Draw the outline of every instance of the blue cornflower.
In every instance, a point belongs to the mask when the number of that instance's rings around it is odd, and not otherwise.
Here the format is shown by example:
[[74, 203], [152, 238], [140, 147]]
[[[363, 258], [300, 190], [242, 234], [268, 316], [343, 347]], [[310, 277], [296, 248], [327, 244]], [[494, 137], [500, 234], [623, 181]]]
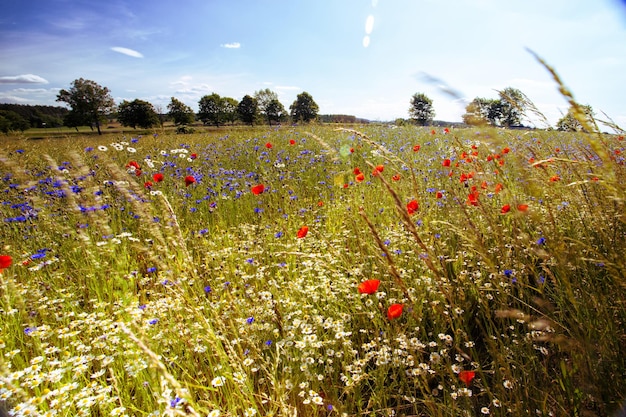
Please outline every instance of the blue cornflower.
[[254, 321], [254, 317], [248, 317], [246, 320], [247, 324], [252, 324]]
[[254, 263], [254, 259], [253, 258], [250, 258], [246, 259], [246, 261], [248, 264], [252, 264]]
[[182, 399], [180, 397], [176, 397], [176, 398], [170, 401], [170, 404], [171, 408], [175, 408], [181, 401]]
[[157, 268], [155, 267], [150, 267], [148, 268], [147, 269], [147, 273], [152, 273], [156, 272]]
[[275, 238], [281, 238], [283, 236], [283, 232], [281, 231], [280, 231], [275, 234]]
[[206, 285], [204, 288], [204, 292], [208, 294], [209, 293], [212, 291], [210, 285]]
[[154, 319], [152, 319], [147, 322], [151, 325], [152, 325], [156, 324], [158, 321], [158, 319], [156, 318]]
[[267, 340], [265, 343], [266, 346], [271, 346], [272, 342], [271, 340]]
[[512, 277], [513, 271], [509, 269], [505, 269], [504, 271], [504, 275], [508, 278]]
[[545, 243], [546, 239], [544, 237], [542, 237], [540, 238], [536, 241], [537, 246], [538, 245], [543, 245]]
[[36, 331], [38, 329], [35, 327], [26, 327], [24, 330], [25, 335], [29, 335]]

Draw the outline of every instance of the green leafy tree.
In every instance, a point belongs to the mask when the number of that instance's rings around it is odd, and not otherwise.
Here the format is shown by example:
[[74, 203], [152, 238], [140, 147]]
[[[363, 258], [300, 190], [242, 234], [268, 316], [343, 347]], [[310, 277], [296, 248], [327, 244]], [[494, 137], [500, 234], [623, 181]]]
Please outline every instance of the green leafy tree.
[[518, 126], [521, 124], [522, 120], [526, 113], [527, 101], [526, 96], [518, 89], [508, 87], [499, 92], [501, 115], [499, 122], [502, 126], [510, 127], [513, 126]]
[[118, 113], [117, 120], [124, 126], [128, 126], [135, 129], [138, 127], [145, 129], [147, 129], [160, 123], [159, 118], [152, 104], [146, 101], [136, 99], [131, 102], [124, 100], [118, 107]]
[[171, 100], [167, 107], [169, 115], [177, 126], [185, 126], [194, 122], [195, 116], [193, 110], [188, 106], [177, 99], [171, 96]]
[[17, 113], [13, 111], [4, 110], [0, 110], [0, 131], [6, 134], [13, 132], [18, 131], [22, 132], [30, 127], [30, 123], [25, 119]]
[[274, 92], [267, 88], [266, 89], [257, 91], [254, 94], [254, 98], [256, 99], [258, 107], [258, 111], [261, 116], [267, 120], [268, 124], [272, 125], [271, 124], [272, 120], [274, 120], [280, 112], [278, 108], [277, 103], [282, 107], [284, 112], [284, 107], [279, 103], [277, 93]]
[[72, 82], [72, 87], [68, 90], [63, 89], [58, 93], [56, 101], [64, 102], [70, 106], [71, 110], [66, 119], [70, 124], [67, 126], [74, 127], [81, 125], [97, 126], [98, 134], [102, 134], [100, 127], [101, 123], [115, 108], [115, 102], [109, 93], [109, 89], [101, 86], [92, 80], [87, 80], [80, 78]]
[[227, 124], [229, 121], [232, 125], [237, 121], [238, 117], [238, 107], [239, 103], [236, 99], [229, 97], [223, 97], [222, 101], [223, 101], [224, 120]]
[[423, 126], [429, 123], [433, 120], [435, 113], [432, 103], [432, 100], [422, 93], [417, 93], [412, 96], [410, 103], [409, 114], [411, 118], [418, 124]]
[[463, 122], [469, 125], [476, 126], [484, 125], [489, 123], [489, 100], [482, 98], [477, 97], [472, 100], [465, 108], [466, 112], [462, 116]]
[[244, 123], [249, 125], [253, 125], [259, 113], [257, 100], [249, 95], [245, 95], [239, 103], [237, 110], [238, 115], [240, 120]]
[[212, 124], [217, 127], [224, 122], [225, 117], [224, 100], [218, 93], [213, 93], [210, 95], [206, 95], [201, 98], [199, 102], [199, 108], [198, 117], [205, 125]]
[[[594, 113], [593, 108], [589, 105], [579, 105], [579, 108], [582, 112], [576, 110], [575, 108], [571, 107], [565, 115], [560, 119], [558, 121], [556, 126], [559, 131], [581, 131], [586, 132], [594, 123]], [[584, 128], [586, 124], [588, 128]]]
[[287, 113], [283, 105], [276, 99], [272, 99], [267, 105], [265, 110], [266, 116], [268, 120], [270, 126], [272, 125], [272, 121], [279, 123], [287, 117]]
[[290, 107], [290, 112], [292, 120], [296, 122], [300, 120], [306, 122], [316, 119], [319, 111], [319, 107], [315, 102], [310, 94], [306, 92], [302, 92], [302, 93], [298, 95], [296, 99]]

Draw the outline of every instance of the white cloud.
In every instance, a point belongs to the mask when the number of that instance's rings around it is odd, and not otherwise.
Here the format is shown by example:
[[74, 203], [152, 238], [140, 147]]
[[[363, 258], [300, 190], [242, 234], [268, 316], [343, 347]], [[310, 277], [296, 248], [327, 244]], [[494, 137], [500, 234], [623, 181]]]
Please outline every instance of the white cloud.
[[10, 76], [6, 76], [0, 77], [0, 84], [48, 84], [47, 80], [37, 75], [31, 74], [22, 74], [24, 75]]
[[237, 49], [241, 47], [241, 44], [238, 42], [235, 42], [231, 43], [221, 44], [220, 46], [224, 48], [231, 49]]
[[112, 47], [111, 50], [131, 57], [138, 58], [143, 58], [143, 54], [137, 51], [128, 48], [122, 47]]

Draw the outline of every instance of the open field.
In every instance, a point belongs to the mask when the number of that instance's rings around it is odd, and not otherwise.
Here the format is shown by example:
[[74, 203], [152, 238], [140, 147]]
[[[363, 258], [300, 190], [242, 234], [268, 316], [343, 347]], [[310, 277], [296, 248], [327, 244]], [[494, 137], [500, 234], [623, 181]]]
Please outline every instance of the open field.
[[623, 135], [531, 131], [365, 126], [356, 131], [314, 126], [221, 129], [189, 135], [73, 136], [63, 139], [0, 138], [1, 245], [0, 250], [0, 395], [11, 415], [351, 416], [607, 416], [618, 408], [626, 393], [626, 174]]

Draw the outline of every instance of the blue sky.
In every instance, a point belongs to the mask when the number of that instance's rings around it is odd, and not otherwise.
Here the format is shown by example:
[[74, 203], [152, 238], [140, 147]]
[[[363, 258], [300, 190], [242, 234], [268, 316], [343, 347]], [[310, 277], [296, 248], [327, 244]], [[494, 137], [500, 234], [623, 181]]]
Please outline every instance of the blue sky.
[[[77, 78], [87, 78], [109, 88], [116, 102], [139, 98], [165, 108], [172, 95], [195, 109], [201, 96], [214, 93], [238, 99], [266, 87], [276, 92], [286, 109], [303, 90], [311, 94], [323, 114], [342, 113], [379, 121], [407, 117], [410, 97], [421, 91], [432, 98], [437, 120], [460, 121], [466, 103], [476, 97], [497, 98], [496, 90], [511, 86], [522, 90], [553, 123], [568, 109], [549, 74], [525, 48], [533, 50], [555, 68], [578, 101], [606, 114], [625, 128], [626, 124], [626, 1], [610, 0], [268, 0], [223, 0], [140, 1], [44, 0], [20, 1], [0, 0], [0, 102], [58, 105], [55, 95]], [[446, 94], [445, 89], [454, 89], [456, 96]]]

